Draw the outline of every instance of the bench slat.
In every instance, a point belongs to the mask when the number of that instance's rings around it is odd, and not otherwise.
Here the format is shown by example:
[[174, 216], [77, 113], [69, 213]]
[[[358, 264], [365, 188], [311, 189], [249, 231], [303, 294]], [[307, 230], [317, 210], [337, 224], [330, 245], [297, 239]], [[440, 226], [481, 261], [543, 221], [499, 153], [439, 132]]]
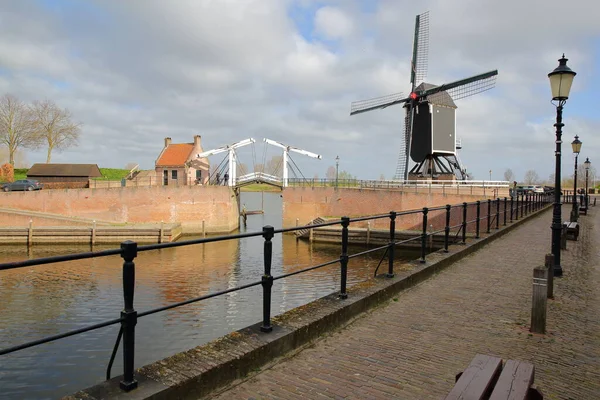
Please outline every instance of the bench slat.
[[508, 360], [505, 365], [489, 400], [523, 400], [527, 399], [529, 389], [534, 381], [534, 366], [528, 363], [514, 360]]
[[484, 398], [491, 390], [501, 371], [502, 361], [500, 358], [477, 354], [471, 363], [459, 378], [451, 392], [446, 396], [445, 400], [457, 400], [461, 399], [468, 400], [479, 400]]

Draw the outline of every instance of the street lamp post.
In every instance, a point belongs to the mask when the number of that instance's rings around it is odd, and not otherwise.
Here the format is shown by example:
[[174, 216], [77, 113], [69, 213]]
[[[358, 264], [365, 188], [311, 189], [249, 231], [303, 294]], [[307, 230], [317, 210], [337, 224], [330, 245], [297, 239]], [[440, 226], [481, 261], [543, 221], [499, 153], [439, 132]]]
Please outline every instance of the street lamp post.
[[586, 214], [587, 216], [588, 204], [589, 206], [588, 201], [588, 175], [591, 164], [591, 161], [590, 163], [589, 158], [586, 158], [586, 161], [584, 162], [584, 166], [586, 173], [585, 195], [584, 199], [585, 203]]
[[338, 184], [339, 170], [339, 156], [336, 156], [336, 178], [335, 185], [336, 189], [338, 188]]
[[568, 60], [563, 56], [558, 60], [560, 65], [547, 75], [550, 82], [552, 94], [552, 100], [556, 102], [556, 107], [557, 113], [555, 126], [556, 130], [555, 171], [555, 180], [553, 213], [552, 224], [552, 252], [554, 255], [554, 276], [562, 276], [561, 255], [561, 233], [562, 229], [561, 212], [561, 140], [563, 123], [562, 122], [562, 115], [563, 107], [569, 97], [569, 93], [574, 77], [577, 74], [566, 65]]
[[490, 179], [489, 179], [491, 182], [492, 178], [492, 170], [489, 170], [489, 175]]
[[575, 155], [574, 176], [573, 204], [570, 221], [573, 222], [578, 222], [579, 211], [577, 201], [577, 186], [578, 164], [578, 156], [580, 152], [582, 143], [576, 134], [575, 139], [571, 144], [573, 151]]

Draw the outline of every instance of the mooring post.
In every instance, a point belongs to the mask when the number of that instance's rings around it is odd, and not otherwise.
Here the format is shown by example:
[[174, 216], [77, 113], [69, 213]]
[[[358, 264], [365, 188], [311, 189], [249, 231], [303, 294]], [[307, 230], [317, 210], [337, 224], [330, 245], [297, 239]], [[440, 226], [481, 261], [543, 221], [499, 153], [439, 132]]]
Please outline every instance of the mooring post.
[[546, 254], [545, 259], [545, 266], [547, 270], [547, 297], [551, 299], [553, 298], [553, 288], [554, 266], [554, 255], [550, 253], [551, 254]]
[[497, 198], [496, 201], [496, 224], [495, 229], [497, 230], [499, 229], [499, 225], [500, 207], [500, 198]]
[[490, 233], [491, 229], [491, 199], [488, 199], [487, 204], [487, 231], [485, 232]]
[[448, 253], [449, 251], [449, 238], [450, 228], [451, 210], [452, 206], [448, 203], [446, 206], [446, 221], [445, 225], [444, 248], [444, 252]]
[[386, 276], [390, 278], [394, 277], [393, 266], [394, 262], [395, 244], [395, 221], [397, 214], [395, 211], [390, 211], [390, 227], [389, 236], [390, 238], [388, 252], [388, 272]]
[[271, 309], [271, 298], [273, 282], [273, 278], [271, 274], [272, 254], [272, 239], [274, 236], [274, 227], [268, 225], [263, 227], [264, 249], [264, 273], [261, 280], [261, 284], [263, 288], [263, 325], [259, 328], [263, 332], [271, 332], [272, 328], [270, 319]]
[[421, 258], [420, 262], [425, 264], [426, 260], [426, 251], [427, 229], [427, 220], [428, 208], [424, 207], [422, 211], [423, 213], [423, 223], [421, 239]]
[[123, 282], [124, 310], [121, 312], [123, 336], [123, 363], [124, 369], [123, 380], [120, 381], [120, 388], [127, 392], [136, 388], [138, 383], [134, 376], [135, 337], [135, 327], [137, 323], [137, 313], [134, 309], [133, 305], [135, 281], [135, 264], [133, 261], [137, 255], [137, 243], [132, 241], [125, 241], [121, 243], [121, 256], [124, 260], [123, 265]]
[[506, 226], [507, 224], [507, 197], [504, 197], [504, 204], [503, 221], [503, 226]]
[[163, 242], [164, 226], [164, 221], [161, 220], [159, 229], [158, 242], [159, 244]]
[[367, 225], [366, 240], [366, 244], [369, 245], [370, 243], [371, 224], [370, 221], [367, 221]]
[[462, 213], [462, 245], [466, 244], [466, 239], [467, 221], [467, 208], [468, 204], [467, 202], [463, 202]]
[[530, 332], [544, 334], [546, 329], [546, 316], [547, 294], [547, 288], [546, 267], [535, 267], [533, 271], [533, 287], [532, 304], [531, 323]]
[[95, 245], [96, 229], [96, 222], [94, 219], [92, 222], [91, 240], [91, 246], [93, 246]]
[[206, 237], [205, 222], [205, 220], [202, 220], [202, 236], [205, 237]]
[[477, 239], [480, 238], [480, 211], [481, 201], [478, 200], [476, 203], [477, 204], [476, 217], [476, 237]]
[[32, 219], [29, 220], [28, 235], [28, 241], [27, 243], [28, 247], [31, 247], [33, 243], [33, 224]]
[[346, 289], [347, 277], [348, 253], [348, 228], [350, 221], [350, 217], [341, 217], [342, 233], [342, 252], [340, 256], [341, 273], [341, 277], [340, 294], [337, 296], [342, 299], [346, 299], [347, 297]]

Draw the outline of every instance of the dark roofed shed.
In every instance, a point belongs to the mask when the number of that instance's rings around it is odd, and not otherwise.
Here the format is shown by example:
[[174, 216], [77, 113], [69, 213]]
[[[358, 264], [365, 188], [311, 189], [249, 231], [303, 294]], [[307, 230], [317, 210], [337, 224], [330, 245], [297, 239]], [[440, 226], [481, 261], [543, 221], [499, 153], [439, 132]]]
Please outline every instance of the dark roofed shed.
[[53, 163], [47, 164], [39, 163], [32, 166], [27, 173], [27, 177], [44, 183], [44, 188], [84, 188], [89, 187], [89, 182], [90, 178], [103, 177], [97, 164], [57, 164]]

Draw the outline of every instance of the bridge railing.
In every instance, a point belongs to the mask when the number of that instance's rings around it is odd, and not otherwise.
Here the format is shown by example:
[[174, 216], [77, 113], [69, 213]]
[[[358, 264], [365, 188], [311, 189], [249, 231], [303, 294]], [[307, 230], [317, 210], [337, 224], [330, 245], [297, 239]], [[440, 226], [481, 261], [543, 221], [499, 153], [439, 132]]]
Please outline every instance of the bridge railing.
[[[385, 250], [375, 270], [374, 275], [387, 258], [387, 278], [393, 278], [395, 251], [398, 246], [414, 242], [420, 243], [420, 263], [426, 263], [428, 241], [443, 234], [443, 251], [448, 253], [450, 242], [466, 244], [468, 226], [474, 234], [474, 238], [479, 238], [485, 221], [488, 234], [493, 229], [499, 229], [500, 221], [505, 225], [543, 207], [551, 201], [551, 197], [541, 194], [530, 194], [521, 196], [474, 202], [397, 212], [393, 211], [388, 213], [355, 218], [344, 217], [319, 224], [280, 229], [265, 225], [262, 231], [204, 238], [177, 242], [138, 246], [134, 241], [125, 241], [116, 249], [47, 257], [0, 264], [0, 271], [93, 258], [120, 255], [123, 260], [122, 269], [124, 308], [116, 318], [6, 348], [0, 349], [0, 356], [113, 325], [121, 324], [106, 372], [106, 380], [110, 379], [112, 366], [121, 340], [123, 344], [123, 375], [119, 385], [123, 391], [130, 391], [138, 386], [134, 371], [136, 325], [139, 318], [260, 285], [263, 290], [263, 317], [261, 331], [267, 333], [272, 331], [271, 314], [271, 295], [273, 285], [279, 280], [339, 263], [340, 267], [338, 298], [344, 299], [348, 298], [347, 287], [348, 263], [350, 259], [378, 251]], [[263, 236], [264, 270], [259, 279], [247, 284], [139, 312], [134, 307], [135, 272], [136, 268], [135, 260], [139, 252], [231, 240], [240, 240]], [[306, 229], [313, 229], [341, 225], [341, 257], [296, 271], [276, 276], [272, 276], [272, 240], [275, 235]], [[349, 255], [349, 229], [352, 224], [375, 220], [388, 220], [389, 239], [387, 244]], [[396, 236], [396, 219], [402, 216], [412, 216], [420, 221], [420, 233], [400, 241]], [[429, 222], [433, 212], [435, 218], [445, 215], [443, 224], [438, 224], [439, 229], [432, 230]], [[469, 209], [472, 218], [468, 219]]]

